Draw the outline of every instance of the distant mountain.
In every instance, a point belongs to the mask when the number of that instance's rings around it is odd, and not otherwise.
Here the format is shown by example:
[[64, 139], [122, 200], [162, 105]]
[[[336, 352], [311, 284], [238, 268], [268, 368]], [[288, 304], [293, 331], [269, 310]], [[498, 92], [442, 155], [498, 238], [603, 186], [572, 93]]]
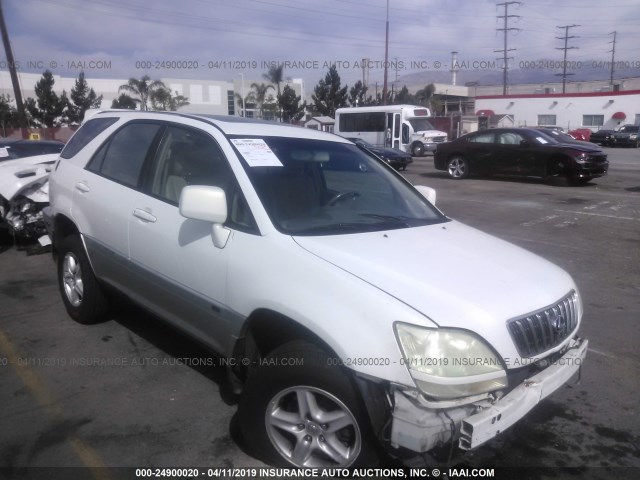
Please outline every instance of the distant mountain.
[[[508, 85], [523, 84], [537, 84], [558, 83], [562, 81], [562, 61], [546, 59], [532, 61], [520, 62], [519, 68], [513, 68], [508, 71]], [[573, 82], [606, 80], [610, 79], [610, 62], [595, 61], [568, 61], [567, 76], [567, 81]], [[405, 75], [398, 78], [394, 83], [399, 88], [405, 85], [410, 89], [422, 88], [429, 83], [439, 83], [450, 84], [452, 80], [452, 74], [448, 71], [451, 65], [443, 65], [440, 71], [429, 70]], [[476, 82], [480, 85], [502, 85], [503, 79], [503, 71], [499, 69], [486, 70], [472, 69], [471, 64], [460, 61], [456, 84], [461, 85], [472, 82]], [[635, 62], [616, 62], [614, 75], [614, 79], [640, 77], [640, 61]]]

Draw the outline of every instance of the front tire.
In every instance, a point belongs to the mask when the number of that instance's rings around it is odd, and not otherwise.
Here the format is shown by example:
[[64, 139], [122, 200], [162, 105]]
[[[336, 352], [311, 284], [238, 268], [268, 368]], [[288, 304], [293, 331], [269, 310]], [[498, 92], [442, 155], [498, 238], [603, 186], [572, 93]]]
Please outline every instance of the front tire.
[[457, 155], [448, 160], [447, 166], [447, 171], [449, 175], [452, 179], [461, 179], [469, 177], [469, 166], [467, 161], [463, 156]]
[[417, 157], [423, 156], [425, 151], [423, 143], [417, 142], [412, 145], [412, 156]]
[[58, 280], [60, 292], [67, 312], [73, 319], [82, 324], [93, 324], [104, 320], [108, 309], [108, 301], [93, 272], [82, 243], [77, 235], [67, 237], [62, 241], [58, 257]]
[[313, 344], [303, 341], [293, 341], [279, 347], [261, 361], [261, 365], [248, 379], [239, 404], [239, 424], [246, 444], [253, 453], [266, 462], [283, 467], [316, 468], [341, 468], [376, 464], [380, 458], [376, 454], [368, 416], [358, 390], [348, 372], [337, 366], [325, 352]]

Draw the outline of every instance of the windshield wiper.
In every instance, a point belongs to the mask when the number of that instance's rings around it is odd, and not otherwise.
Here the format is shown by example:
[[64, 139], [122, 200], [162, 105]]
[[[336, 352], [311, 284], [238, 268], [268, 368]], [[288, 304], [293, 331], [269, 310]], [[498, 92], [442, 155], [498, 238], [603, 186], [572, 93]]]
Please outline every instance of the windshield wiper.
[[388, 222], [405, 225], [410, 227], [409, 220], [418, 220], [416, 219], [411, 219], [405, 216], [398, 216], [386, 215], [370, 213], [361, 213], [360, 216], [382, 220]]

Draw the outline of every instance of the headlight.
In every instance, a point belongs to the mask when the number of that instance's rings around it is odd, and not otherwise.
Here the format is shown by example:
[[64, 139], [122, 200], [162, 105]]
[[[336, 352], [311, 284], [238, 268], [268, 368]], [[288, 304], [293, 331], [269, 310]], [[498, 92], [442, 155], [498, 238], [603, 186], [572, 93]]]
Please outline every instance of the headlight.
[[628, 137], [631, 139], [635, 139], [637, 138], [637, 134], [632, 134]]
[[412, 377], [422, 392], [436, 398], [456, 398], [479, 394], [504, 388], [509, 384], [501, 361], [486, 344], [483, 340], [470, 332], [454, 329], [431, 329], [403, 323], [395, 323], [396, 335], [406, 364]]
[[575, 160], [580, 163], [583, 163], [588, 161], [589, 157], [590, 156], [586, 153], [581, 153], [575, 157]]

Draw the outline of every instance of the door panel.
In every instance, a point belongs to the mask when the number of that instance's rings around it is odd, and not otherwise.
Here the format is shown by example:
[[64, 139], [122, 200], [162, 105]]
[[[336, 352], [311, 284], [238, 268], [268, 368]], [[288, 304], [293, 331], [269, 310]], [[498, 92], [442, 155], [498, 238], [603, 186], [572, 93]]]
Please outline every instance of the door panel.
[[129, 213], [129, 240], [133, 280], [140, 285], [137, 300], [191, 334], [203, 340], [218, 351], [223, 352], [228, 325], [226, 304], [226, 277], [233, 234], [224, 248], [216, 248], [211, 239], [212, 223], [188, 219], [180, 215], [178, 205], [181, 189], [188, 185], [214, 185], [229, 191], [232, 173], [219, 147], [211, 137], [195, 129], [169, 126], [158, 148], [158, 153], [143, 183], [143, 191], [137, 196]]

